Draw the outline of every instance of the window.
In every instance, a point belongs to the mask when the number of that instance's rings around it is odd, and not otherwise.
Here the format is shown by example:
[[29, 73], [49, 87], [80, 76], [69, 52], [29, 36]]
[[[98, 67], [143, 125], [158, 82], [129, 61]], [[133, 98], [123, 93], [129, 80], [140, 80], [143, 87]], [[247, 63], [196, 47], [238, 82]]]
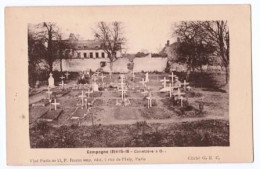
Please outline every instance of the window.
[[79, 51], [77, 54], [78, 59], [79, 58], [81, 57], [81, 53]]
[[84, 58], [87, 58], [87, 53], [84, 53]]
[[96, 52], [96, 58], [99, 58], [99, 54], [100, 53]]
[[105, 58], [105, 53], [103, 51], [101, 55], [102, 55], [102, 58]]
[[90, 52], [90, 58], [93, 58], [93, 52]]

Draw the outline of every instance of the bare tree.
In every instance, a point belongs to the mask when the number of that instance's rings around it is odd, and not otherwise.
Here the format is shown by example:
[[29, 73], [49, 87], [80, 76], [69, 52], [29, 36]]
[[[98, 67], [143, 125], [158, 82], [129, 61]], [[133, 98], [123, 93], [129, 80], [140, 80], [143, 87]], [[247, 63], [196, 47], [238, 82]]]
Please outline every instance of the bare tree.
[[186, 78], [188, 81], [190, 74], [190, 72], [198, 68], [202, 71], [202, 65], [208, 64], [210, 60], [210, 55], [212, 55], [215, 49], [214, 45], [213, 44], [206, 41], [205, 40], [205, 31], [202, 29], [200, 21], [184, 21], [175, 25], [175, 29], [173, 33], [173, 36], [177, 36], [179, 40], [179, 43], [176, 49], [177, 58], [177, 62], [184, 63], [187, 65], [187, 73]]
[[204, 21], [206, 22], [202, 22], [201, 25], [203, 29], [207, 34], [206, 39], [208, 43], [213, 43], [216, 47], [215, 55], [220, 57], [222, 62], [222, 66], [224, 66], [226, 71], [226, 83], [228, 83], [229, 79], [229, 54], [230, 44], [229, 29], [227, 23], [227, 21]]
[[109, 73], [112, 73], [113, 69], [113, 63], [117, 60], [119, 56], [116, 53], [122, 49], [122, 45], [124, 45], [126, 40], [124, 36], [122, 25], [122, 23], [120, 22], [114, 21], [116, 22], [109, 23], [103, 22], [99, 22], [96, 30], [94, 30], [96, 38], [101, 41], [103, 50], [106, 52], [110, 61], [110, 68], [111, 72]]
[[[186, 50], [184, 45], [180, 46], [180, 49], [183, 48], [182, 53], [185, 54], [189, 53], [187, 64], [193, 66], [195, 60], [199, 61], [198, 63], [206, 63], [205, 61], [211, 61], [212, 63], [212, 56], [211, 59], [203, 57], [201, 61], [198, 57], [209, 55], [213, 55], [217, 58], [220, 58], [221, 62], [221, 66], [224, 66], [226, 70], [226, 84], [229, 80], [229, 31], [227, 21], [220, 21], [188, 21], [179, 23], [175, 26], [174, 35], [177, 35], [182, 41], [186, 42]], [[199, 48], [194, 48], [194, 52], [192, 47], [197, 43]], [[206, 60], [205, 59], [210, 59]]]
[[54, 48], [54, 44], [53, 41], [58, 38], [59, 33], [57, 32], [59, 32], [59, 28], [57, 27], [56, 23], [48, 22], [43, 22], [43, 28], [45, 28], [45, 36], [47, 43], [47, 53], [46, 57], [49, 67], [50, 72], [54, 71], [53, 70], [53, 63], [55, 60], [54, 56], [55, 56]]

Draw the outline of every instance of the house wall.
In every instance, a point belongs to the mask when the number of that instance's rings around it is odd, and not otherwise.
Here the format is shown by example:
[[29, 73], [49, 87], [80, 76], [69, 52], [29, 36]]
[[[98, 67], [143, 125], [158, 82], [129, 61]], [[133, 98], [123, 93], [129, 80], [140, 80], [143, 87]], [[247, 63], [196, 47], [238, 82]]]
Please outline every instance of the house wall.
[[[96, 71], [100, 66], [100, 62], [103, 61], [107, 62], [106, 66], [102, 69], [106, 72], [110, 72], [110, 66], [109, 59], [107, 58], [99, 58], [97, 59], [63, 59], [62, 62], [63, 67], [63, 71], [76, 72], [85, 71], [91, 69], [92, 71]], [[137, 72], [143, 72], [141, 71], [148, 72], [155, 72], [153, 71], [162, 72], [165, 70], [167, 63], [167, 58], [156, 58], [144, 57], [142, 58], [136, 58], [133, 60], [134, 64], [134, 71]], [[127, 64], [131, 62], [126, 58], [119, 58], [118, 60], [113, 63], [113, 72], [119, 72], [126, 73], [130, 71], [127, 68]], [[56, 60], [53, 65], [53, 70], [57, 70], [60, 71], [60, 61]]]

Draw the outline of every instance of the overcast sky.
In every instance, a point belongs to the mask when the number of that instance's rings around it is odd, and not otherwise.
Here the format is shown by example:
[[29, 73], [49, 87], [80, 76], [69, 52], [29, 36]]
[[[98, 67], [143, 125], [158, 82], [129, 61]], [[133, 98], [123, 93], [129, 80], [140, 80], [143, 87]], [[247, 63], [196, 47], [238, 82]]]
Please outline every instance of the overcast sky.
[[[167, 40], [171, 40], [172, 43], [171, 34], [171, 25], [173, 25], [169, 22], [164, 22], [159, 24], [155, 22], [151, 22], [144, 24], [143, 25], [141, 20], [135, 19], [137, 20], [131, 20], [126, 22], [122, 21], [123, 23], [125, 36], [127, 40], [127, 42], [125, 46], [127, 51], [127, 53], [134, 53], [139, 51], [146, 50], [149, 52], [158, 52], [158, 50], [162, 49], [164, 46]], [[68, 38], [69, 34], [73, 33], [80, 36], [80, 39], [94, 39], [93, 29], [95, 29], [97, 24], [97, 22], [88, 22], [87, 19], [84, 25], [83, 25], [79, 23], [75, 22], [66, 23], [58, 22], [58, 24], [62, 29], [63, 34], [64, 32], [64, 38]]]

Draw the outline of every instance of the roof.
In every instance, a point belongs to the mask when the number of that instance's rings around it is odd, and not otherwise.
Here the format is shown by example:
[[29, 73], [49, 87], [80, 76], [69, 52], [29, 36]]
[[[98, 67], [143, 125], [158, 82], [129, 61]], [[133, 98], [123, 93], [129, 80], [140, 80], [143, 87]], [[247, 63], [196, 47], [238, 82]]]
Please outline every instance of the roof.
[[69, 43], [72, 44], [75, 49], [83, 49], [81, 50], [86, 49], [102, 49], [102, 43], [100, 41], [94, 40], [72, 40], [74, 41], [68, 40]]

